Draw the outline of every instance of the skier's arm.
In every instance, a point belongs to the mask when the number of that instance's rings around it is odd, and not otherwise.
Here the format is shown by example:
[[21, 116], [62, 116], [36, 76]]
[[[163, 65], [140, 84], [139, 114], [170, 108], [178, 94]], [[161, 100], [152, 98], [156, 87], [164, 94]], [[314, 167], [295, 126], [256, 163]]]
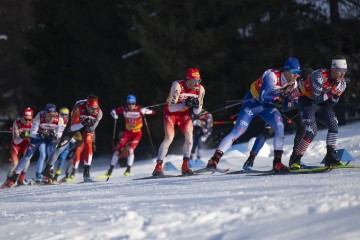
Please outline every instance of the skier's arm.
[[64, 125], [64, 121], [62, 117], [59, 117], [59, 120], [57, 126], [55, 128], [55, 133], [56, 139], [62, 138], [61, 137], [61, 136], [65, 127]]
[[178, 102], [181, 90], [180, 84], [176, 81], [174, 82], [173, 83], [170, 92], [168, 106], [169, 111], [171, 112], [184, 111], [188, 109], [189, 109], [189, 107], [185, 105], [185, 102], [179, 103]]
[[198, 99], [199, 103], [199, 107], [197, 108], [195, 108], [194, 106], [193, 111], [195, 114], [199, 114], [201, 111], [203, 107], [203, 103], [205, 92], [205, 90], [203, 86], [201, 84], [200, 86], [200, 90]]
[[23, 140], [20, 136], [20, 132], [15, 120], [13, 124], [12, 131], [13, 136], [13, 140], [15, 144], [19, 144]]
[[72, 111], [70, 120], [71, 122], [70, 130], [73, 132], [77, 131], [84, 127], [80, 118], [81, 115], [80, 110], [78, 106], [78, 104], [76, 104], [73, 109]]
[[276, 90], [276, 85], [277, 79], [275, 73], [269, 71], [267, 75], [266, 73], [263, 77], [263, 83], [260, 89], [259, 98], [259, 102], [263, 104], [270, 103], [274, 103], [274, 101], [280, 97], [280, 92], [278, 91], [273, 91]]
[[318, 71], [317, 71], [313, 73], [311, 77], [312, 93], [313, 103], [315, 104], [319, 104], [331, 98], [330, 93], [324, 89], [323, 85], [325, 80], [324, 76]]
[[40, 112], [39, 112], [34, 119], [32, 126], [31, 125], [30, 136], [32, 138], [40, 138], [40, 136], [38, 132], [40, 123]]
[[90, 126], [89, 125], [86, 129], [87, 132], [94, 132], [99, 123], [102, 118], [103, 114], [101, 109], [99, 109], [99, 112], [96, 118], [94, 125]]
[[141, 114], [146, 115], [155, 115], [156, 111], [155, 113], [155, 110], [151, 110], [147, 108], [141, 108], [140, 110]]

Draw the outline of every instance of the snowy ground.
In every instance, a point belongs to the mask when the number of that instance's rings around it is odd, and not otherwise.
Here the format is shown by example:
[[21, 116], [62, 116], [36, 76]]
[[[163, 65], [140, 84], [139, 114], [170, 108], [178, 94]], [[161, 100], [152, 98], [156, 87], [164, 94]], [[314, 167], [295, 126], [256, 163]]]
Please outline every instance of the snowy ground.
[[[0, 190], [0, 239], [95, 239], [246, 239], [360, 239], [360, 169], [348, 169], [334, 170], [328, 173], [311, 175], [266, 176], [258, 177], [244, 175], [210, 175], [179, 178], [148, 180], [132, 180], [136, 178], [150, 175], [154, 167], [154, 159], [136, 162], [132, 177], [123, 177], [124, 169], [115, 169], [114, 176], [110, 181], [86, 184], [69, 183], [55, 186], [29, 186]], [[356, 160], [360, 160], [360, 122], [340, 127], [338, 147], [347, 149]], [[227, 152], [220, 164], [222, 168], [240, 169], [248, 154], [247, 145], [241, 144]], [[325, 153], [325, 131], [321, 131], [312, 145], [303, 161], [310, 165], [319, 165]], [[102, 175], [108, 167], [109, 159], [94, 159], [92, 175]], [[255, 164], [256, 169], [270, 169], [272, 162], [271, 157], [257, 157]], [[288, 159], [292, 148], [293, 135], [288, 135], [286, 141], [284, 163], [288, 163]], [[166, 159], [179, 168], [181, 163], [181, 156], [170, 156]], [[4, 182], [7, 165], [1, 167], [0, 180]], [[204, 161], [210, 157], [214, 150], [207, 150], [204, 155]], [[81, 181], [81, 174], [77, 175], [77, 182]], [[360, 165], [360, 161], [355, 161], [351, 164]], [[246, 149], [242, 153], [235, 149]], [[170, 175], [178, 171], [169, 171]], [[267, 143], [272, 146], [272, 139]]]

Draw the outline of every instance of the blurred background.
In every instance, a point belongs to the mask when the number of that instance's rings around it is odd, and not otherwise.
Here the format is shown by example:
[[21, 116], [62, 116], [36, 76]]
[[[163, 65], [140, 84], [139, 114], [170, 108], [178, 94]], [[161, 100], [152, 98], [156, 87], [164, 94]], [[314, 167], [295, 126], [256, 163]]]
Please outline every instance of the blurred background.
[[[293, 56], [299, 58], [302, 67], [329, 68], [332, 56], [339, 54], [346, 56], [348, 63], [348, 86], [336, 110], [341, 125], [360, 118], [360, 86], [359, 80], [360, 40], [360, 0], [273, 0], [269, 1], [257, 0], [185, 0], [181, 1], [155, 0], [134, 1], [130, 0], [0, 0], [0, 130], [7, 131], [25, 107], [32, 107], [36, 113], [42, 110], [46, 103], [54, 103], [58, 108], [65, 106], [71, 109], [77, 100], [84, 99], [91, 93], [98, 95], [104, 116], [96, 132], [97, 154], [110, 154], [114, 122], [109, 113], [112, 108], [124, 105], [128, 94], [136, 95], [138, 104], [145, 106], [164, 103], [174, 80], [184, 79], [186, 68], [195, 67], [200, 68], [202, 81], [206, 90], [205, 108], [210, 111], [227, 105], [226, 101], [242, 99], [252, 81], [258, 78], [267, 68], [281, 68], [286, 58]], [[163, 139], [162, 107], [156, 107], [157, 115], [146, 117], [156, 152]], [[208, 144], [215, 147], [234, 125], [229, 123], [214, 125], [214, 132]], [[136, 159], [153, 156], [147, 132], [144, 128], [143, 138], [135, 153]], [[11, 134], [0, 133], [0, 161], [7, 161], [10, 155], [9, 149]], [[214, 114], [214, 121], [230, 121], [229, 116], [238, 112], [240, 105]], [[237, 141], [245, 141], [257, 134], [261, 120], [256, 119], [246, 134]], [[169, 152], [181, 152], [183, 141], [182, 135], [178, 132]], [[123, 121], [118, 121], [117, 131], [124, 129]]]

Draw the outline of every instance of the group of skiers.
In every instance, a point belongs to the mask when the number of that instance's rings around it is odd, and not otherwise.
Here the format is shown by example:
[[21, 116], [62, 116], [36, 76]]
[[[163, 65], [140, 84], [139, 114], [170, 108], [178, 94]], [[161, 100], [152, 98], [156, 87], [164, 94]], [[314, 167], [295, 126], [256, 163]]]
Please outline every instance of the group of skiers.
[[[325, 165], [341, 165], [341, 161], [335, 157], [334, 152], [338, 135], [338, 123], [333, 108], [346, 88], [345, 76], [347, 69], [347, 65], [345, 56], [338, 55], [332, 58], [330, 69], [317, 69], [300, 79], [301, 67], [297, 58], [291, 57], [286, 59], [283, 70], [271, 69], [266, 70], [263, 75], [251, 84], [250, 89], [242, 102], [242, 106], [232, 131], [225, 136], [207, 164], [207, 169], [216, 169], [223, 154], [230, 148], [234, 141], [244, 133], [255, 116], [260, 116], [264, 121], [264, 130], [257, 138], [248, 158], [242, 167], [247, 170], [252, 169], [255, 157], [267, 139], [274, 133], [274, 148], [273, 171], [287, 171], [301, 168], [300, 160], [317, 133], [317, 120], [325, 124], [329, 128], [326, 140], [327, 148], [327, 153], [325, 157]], [[103, 116], [97, 96], [91, 94], [84, 100], [77, 101], [70, 113], [68, 108], [61, 108], [58, 114], [55, 104], [47, 104], [44, 110], [40, 112], [33, 119], [33, 110], [29, 108], [25, 109], [22, 117], [15, 121], [13, 127], [13, 139], [11, 145], [11, 164], [6, 181], [2, 186], [6, 188], [18, 184], [24, 184], [25, 175], [31, 159], [37, 149], [41, 152], [37, 163], [36, 180], [56, 181], [61, 172], [63, 163], [69, 152], [70, 144], [77, 142], [72, 159], [74, 166], [72, 174], [66, 176], [73, 179], [81, 158], [84, 162], [83, 181], [92, 181], [90, 173], [95, 135], [95, 130]], [[175, 134], [175, 124], [179, 127], [185, 139], [183, 149], [183, 160], [181, 171], [183, 175], [190, 175], [194, 173], [189, 167], [189, 160], [194, 159], [195, 148], [211, 134], [212, 122], [212, 115], [203, 109], [205, 90], [201, 84], [200, 70], [195, 68], [188, 68], [185, 80], [178, 80], [173, 82], [164, 108], [163, 120], [165, 137], [159, 148], [155, 167], [152, 174], [157, 177], [164, 174], [162, 165]], [[126, 148], [127, 154], [127, 168], [124, 175], [130, 177], [130, 170], [134, 161], [134, 151], [142, 137], [143, 117], [148, 114], [154, 115], [156, 111], [136, 105], [136, 96], [129, 94], [126, 100], [126, 105], [112, 109], [111, 116], [116, 120], [121, 114], [125, 120], [125, 129], [119, 142], [114, 150], [109, 169], [105, 175], [110, 177], [122, 151]], [[283, 116], [288, 120], [295, 122], [297, 127], [293, 150], [289, 162], [289, 168], [282, 163], [284, 139], [284, 125]], [[43, 169], [44, 161], [47, 154], [48, 158], [45, 168]], [[197, 158], [201, 157], [198, 151]], [[24, 156], [19, 159], [20, 153]]]
[[[211, 169], [216, 169], [219, 162], [224, 153], [230, 148], [234, 141], [240, 137], [247, 129], [254, 116], [260, 116], [267, 125], [265, 131], [271, 128], [274, 132], [274, 149], [273, 170], [278, 172], [301, 168], [301, 159], [317, 133], [317, 120], [325, 124], [329, 128], [326, 140], [327, 148], [327, 153], [325, 157], [325, 166], [342, 165], [341, 161], [335, 157], [334, 153], [338, 134], [338, 122], [333, 107], [339, 100], [346, 87], [345, 75], [347, 71], [347, 65], [345, 56], [337, 55], [332, 58], [330, 69], [319, 69], [312, 72], [304, 81], [300, 81], [301, 66], [297, 58], [291, 57], [286, 60], [282, 71], [275, 69], [266, 70], [263, 75], [251, 84], [249, 92], [244, 97], [243, 104], [233, 129], [222, 141], [209, 161], [206, 168]], [[198, 115], [202, 110], [205, 91], [204, 87], [200, 84], [201, 80], [199, 69], [189, 68], [186, 74], [186, 79], [173, 82], [164, 111], [164, 123], [165, 137], [159, 149], [155, 168], [153, 172], [154, 176], [164, 175], [162, 164], [175, 133], [174, 128], [177, 124], [185, 138], [183, 158], [183, 163], [181, 169], [183, 175], [189, 175], [194, 174], [188, 165], [190, 159], [193, 136], [193, 124], [191, 120], [191, 113]], [[295, 137], [293, 151], [289, 161], [289, 168], [282, 163], [284, 139], [284, 122], [282, 117], [284, 112], [291, 112], [287, 120], [295, 120], [298, 129]], [[253, 167], [255, 156], [270, 135], [265, 133], [259, 135], [247, 160], [243, 167], [246, 171]], [[294, 112], [297, 108], [298, 113]]]
[[[69, 152], [71, 143], [79, 142], [74, 150], [73, 162], [74, 164], [74, 169], [71, 175], [72, 180], [81, 158], [84, 162], [84, 181], [91, 181], [90, 170], [93, 152], [93, 146], [95, 134], [95, 130], [99, 123], [102, 117], [102, 112], [99, 106], [98, 97], [91, 93], [86, 99], [77, 101], [70, 114], [69, 109], [65, 108], [61, 108], [58, 114], [55, 104], [46, 104], [45, 109], [41, 111], [33, 118], [33, 110], [29, 108], [25, 109], [22, 117], [16, 120], [13, 125], [13, 137], [11, 145], [11, 165], [5, 183], [1, 185], [1, 188], [7, 188], [11, 187], [16, 183], [23, 186], [25, 179], [25, 174], [29, 166], [30, 161], [37, 149], [39, 149], [40, 156], [37, 162], [36, 176], [35, 181], [40, 182], [45, 181], [51, 184], [61, 174], [61, 170], [63, 163]], [[43, 170], [44, 160], [48, 158], [45, 168]], [[53, 166], [57, 161], [58, 163], [54, 170]], [[19, 155], [23, 155], [21, 159], [19, 161]]]

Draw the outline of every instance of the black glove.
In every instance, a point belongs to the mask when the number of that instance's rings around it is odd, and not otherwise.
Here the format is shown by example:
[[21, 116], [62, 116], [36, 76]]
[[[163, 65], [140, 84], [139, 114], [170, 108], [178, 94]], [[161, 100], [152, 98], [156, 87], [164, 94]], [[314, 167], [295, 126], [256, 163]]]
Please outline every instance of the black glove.
[[195, 98], [191, 97], [189, 97], [185, 99], [185, 106], [190, 107], [194, 106], [193, 105], [193, 99]]
[[96, 120], [96, 119], [90, 116], [86, 116], [82, 122], [83, 125], [89, 126], [93, 126], [95, 124]]
[[47, 130], [43, 131], [40, 135], [42, 139], [43, 138], [44, 139], [49, 137], [50, 136], [50, 132]]
[[27, 138], [31, 137], [30, 136], [30, 132], [28, 131], [22, 131], [20, 134], [20, 136], [22, 139]]
[[284, 99], [280, 96], [276, 96], [275, 98], [274, 96], [273, 105], [274, 103], [275, 107], [280, 108], [282, 108], [282, 103], [283, 105]]
[[192, 106], [195, 108], [199, 108], [199, 102], [198, 98], [193, 98], [192, 102]]
[[56, 138], [56, 134], [54, 130], [53, 130], [49, 132], [49, 137], [50, 139], [55, 140]]

